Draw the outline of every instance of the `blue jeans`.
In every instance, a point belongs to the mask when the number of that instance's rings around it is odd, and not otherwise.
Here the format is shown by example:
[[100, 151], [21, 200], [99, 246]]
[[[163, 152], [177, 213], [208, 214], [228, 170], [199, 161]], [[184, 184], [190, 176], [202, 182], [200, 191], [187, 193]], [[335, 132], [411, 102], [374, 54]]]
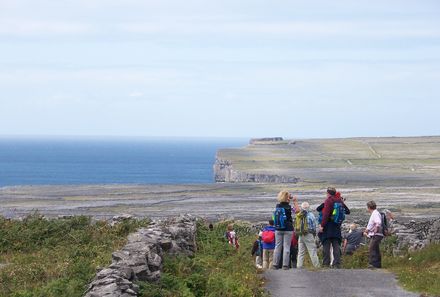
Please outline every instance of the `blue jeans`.
[[283, 253], [283, 261], [282, 266], [285, 267], [289, 267], [290, 257], [290, 247], [293, 234], [293, 231], [278, 231], [278, 229], [275, 233], [275, 248], [274, 255], [273, 266], [277, 268], [281, 265], [280, 264], [281, 253]]

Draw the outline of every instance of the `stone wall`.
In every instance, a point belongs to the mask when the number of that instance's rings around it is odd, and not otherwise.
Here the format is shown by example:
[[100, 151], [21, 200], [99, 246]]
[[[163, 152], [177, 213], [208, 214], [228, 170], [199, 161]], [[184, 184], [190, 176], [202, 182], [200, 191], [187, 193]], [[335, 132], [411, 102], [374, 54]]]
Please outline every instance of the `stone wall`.
[[126, 297], [137, 296], [138, 290], [138, 286], [134, 283], [137, 281], [146, 281], [153, 282], [159, 280], [162, 268], [164, 255], [174, 255], [179, 254], [192, 255], [196, 249], [196, 218], [189, 216], [176, 217], [152, 223], [148, 228], [141, 228], [136, 232], [129, 235], [127, 243], [121, 250], [117, 251], [112, 254], [112, 264], [103, 270], [99, 271], [85, 293], [84, 297]]
[[431, 243], [440, 243], [440, 218], [436, 219], [416, 222], [417, 221], [411, 221], [407, 223], [394, 223], [393, 228], [393, 233], [396, 235], [397, 239], [396, 245], [394, 249], [394, 254], [397, 255], [404, 251], [408, 250], [412, 251], [424, 248]]
[[217, 158], [214, 165], [214, 178], [216, 182], [240, 183], [243, 182], [268, 183], [297, 183], [299, 180], [299, 178], [279, 175], [259, 173], [253, 173], [234, 170], [232, 163], [228, 160], [223, 160]]

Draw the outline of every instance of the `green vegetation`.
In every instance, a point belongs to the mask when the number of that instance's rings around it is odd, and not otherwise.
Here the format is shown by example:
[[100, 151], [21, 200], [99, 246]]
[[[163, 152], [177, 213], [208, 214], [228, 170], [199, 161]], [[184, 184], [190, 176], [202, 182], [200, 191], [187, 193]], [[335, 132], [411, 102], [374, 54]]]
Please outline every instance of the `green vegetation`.
[[140, 283], [141, 291], [140, 296], [149, 297], [164, 297], [179, 296], [184, 297], [207, 296], [238, 296], [265, 296], [262, 279], [257, 273], [253, 262], [250, 256], [250, 250], [255, 239], [255, 234], [249, 226], [243, 223], [235, 224], [234, 228], [239, 235], [240, 249], [236, 250], [227, 243], [224, 237], [227, 221], [214, 225], [214, 230], [210, 231], [204, 223], [199, 223], [197, 234], [198, 250], [194, 257], [179, 257], [166, 259], [161, 281], [157, 284]]
[[102, 220], [95, 223], [88, 217], [80, 216], [65, 219], [47, 220], [37, 214], [25, 218], [23, 221], [7, 220], [0, 217], [0, 263], [8, 264], [0, 269], [0, 296], [26, 297], [35, 296], [82, 296], [88, 284], [96, 273], [96, 268], [111, 264], [111, 253], [123, 245], [128, 234], [139, 227], [148, 225], [148, 221], [127, 220], [112, 227]]
[[[391, 248], [396, 238], [392, 237], [386, 239], [381, 246], [382, 254], [382, 267], [395, 273], [401, 286], [408, 290], [420, 293], [436, 296], [440, 296], [440, 266], [440, 244], [432, 244], [422, 250], [408, 253], [399, 257], [393, 257]], [[356, 251], [355, 255], [349, 256], [344, 256], [343, 261], [344, 268], [366, 268], [368, 263], [368, 247], [366, 246]]]

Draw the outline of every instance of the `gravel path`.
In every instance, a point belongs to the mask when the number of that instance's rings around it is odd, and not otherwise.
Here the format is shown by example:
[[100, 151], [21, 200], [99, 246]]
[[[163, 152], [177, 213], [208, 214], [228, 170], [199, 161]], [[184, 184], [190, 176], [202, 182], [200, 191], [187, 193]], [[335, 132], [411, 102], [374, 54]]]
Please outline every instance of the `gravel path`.
[[318, 297], [322, 296], [331, 297], [371, 297], [375, 296], [380, 297], [415, 297], [420, 295], [411, 293], [405, 291], [398, 286], [395, 276], [391, 273], [381, 270], [341, 269], [337, 269], [314, 271], [310, 271], [303, 269], [293, 269], [288, 271], [280, 270], [270, 270], [264, 273], [267, 282], [266, 286], [273, 297]]

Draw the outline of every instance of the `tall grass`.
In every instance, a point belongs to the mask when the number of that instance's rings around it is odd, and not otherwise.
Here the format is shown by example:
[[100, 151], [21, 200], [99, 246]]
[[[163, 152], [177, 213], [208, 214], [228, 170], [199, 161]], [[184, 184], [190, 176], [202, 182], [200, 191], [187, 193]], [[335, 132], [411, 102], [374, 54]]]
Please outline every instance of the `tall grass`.
[[140, 221], [132, 220], [125, 221], [111, 228], [106, 222], [99, 221], [94, 224], [89, 217], [79, 216], [65, 219], [47, 220], [35, 213], [22, 221], [8, 220], [0, 217], [0, 263], [6, 264], [0, 271], [0, 296], [26, 297], [37, 296], [82, 296], [88, 284], [95, 274], [97, 267], [102, 267], [111, 263], [111, 253], [123, 245], [128, 234], [139, 227], [149, 225], [147, 220]]
[[237, 250], [228, 245], [224, 236], [227, 222], [216, 224], [211, 232], [202, 222], [198, 224], [197, 238], [198, 252], [192, 257], [179, 257], [166, 259], [161, 280], [158, 284], [141, 283], [141, 296], [146, 297], [199, 297], [203, 296], [210, 297], [218, 296], [229, 297], [235, 296], [240, 297], [265, 296], [262, 279], [257, 273], [250, 252], [255, 236], [247, 224], [236, 224], [235, 229], [240, 238], [240, 248]]

